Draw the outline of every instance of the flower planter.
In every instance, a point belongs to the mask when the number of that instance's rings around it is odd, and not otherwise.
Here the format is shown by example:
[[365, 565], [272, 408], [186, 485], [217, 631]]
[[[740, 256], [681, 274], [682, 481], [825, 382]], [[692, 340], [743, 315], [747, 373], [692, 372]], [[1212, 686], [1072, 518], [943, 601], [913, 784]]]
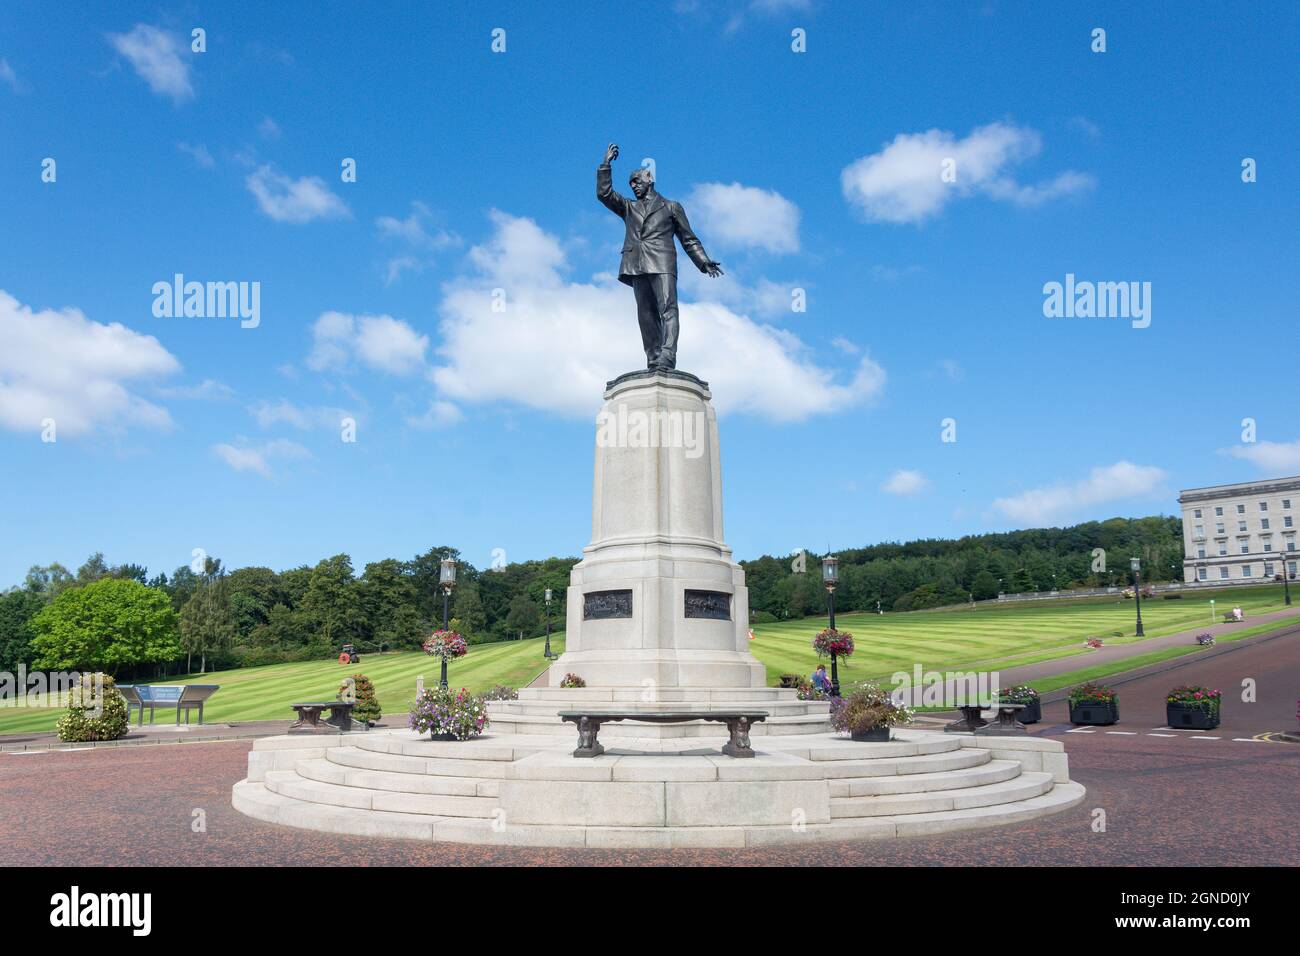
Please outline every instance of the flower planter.
[[851, 740], [858, 742], [887, 742], [890, 738], [890, 728], [886, 726], [873, 728], [865, 731], [855, 731], [851, 732]]
[[1205, 707], [1179, 702], [1167, 702], [1166, 708], [1167, 724], [1170, 728], [1208, 730], [1217, 728], [1220, 723], [1219, 706]]
[[1017, 716], [1017, 720], [1023, 724], [1028, 724], [1040, 722], [1042, 718], [1041, 705], [1041, 698], [1034, 698], [1024, 703], [1024, 707]]
[[1085, 701], [1069, 704], [1069, 719], [1072, 724], [1081, 725], [1108, 725], [1117, 723], [1119, 718], [1118, 703], [1117, 699], [1108, 702], [1096, 701]]

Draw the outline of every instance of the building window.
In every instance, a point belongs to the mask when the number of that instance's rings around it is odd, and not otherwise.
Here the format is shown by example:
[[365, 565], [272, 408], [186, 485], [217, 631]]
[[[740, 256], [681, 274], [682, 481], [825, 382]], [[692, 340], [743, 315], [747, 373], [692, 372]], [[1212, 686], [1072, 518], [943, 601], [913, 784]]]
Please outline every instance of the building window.
[[1267, 518], [1261, 518], [1261, 529], [1266, 530], [1270, 529], [1270, 520]]
[[1273, 566], [1271, 563], [1264, 563], [1264, 577], [1270, 577], [1274, 575]]
[[1272, 548], [1271, 542], [1267, 541], [1263, 543], [1263, 552], [1271, 552]]
[[1200, 519], [1198, 518], [1202, 518], [1202, 509], [1194, 509], [1194, 517]]
[[1201, 547], [1202, 548], [1198, 548], [1197, 553], [1198, 558], [1202, 558], [1202, 559], [1206, 557], [1206, 552], [1205, 548]]
[[1291, 499], [1282, 499], [1282, 508], [1285, 510], [1289, 510], [1291, 507]]
[[1198, 580], [1204, 581], [1207, 580], [1207, 569], [1201, 566], [1198, 570]]
[[1227, 579], [1229, 576], [1229, 568], [1226, 566], [1221, 566], [1219, 569], [1221, 579]]
[[1225, 527], [1224, 523], [1216, 523], [1216, 534], [1225, 534]]
[[1288, 577], [1293, 578], [1295, 577], [1297, 570], [1297, 563], [1293, 561], [1288, 563]]
[[1227, 547], [1226, 543], [1221, 542], [1219, 546], [1219, 550], [1218, 552], [1221, 557], [1227, 555]]
[[1219, 517], [1223, 516], [1223, 508], [1220, 506], [1216, 506], [1215, 511], [1215, 517]]
[[1295, 550], [1295, 540], [1294, 536], [1290, 536], [1285, 539], [1285, 547], [1287, 551]]
[[1203, 538], [1205, 533], [1203, 525], [1196, 525], [1194, 533], [1197, 538]]
[[1245, 554], [1250, 554], [1250, 547], [1249, 542], [1245, 542], [1240, 545], [1240, 553]]
[[1284, 526], [1288, 528], [1293, 527], [1293, 518], [1290, 516], [1285, 516], [1283, 520], [1284, 520]]
[[1244, 578], [1248, 578], [1252, 576], [1251, 571], [1251, 565], [1242, 565], [1241, 568], [1242, 574], [1240, 575]]
[[1238, 521], [1238, 532], [1247, 532], [1247, 521]]
[[1268, 505], [1266, 501], [1259, 501], [1259, 512], [1268, 512]]
[[1238, 504], [1236, 507], [1237, 514], [1245, 514], [1245, 504]]

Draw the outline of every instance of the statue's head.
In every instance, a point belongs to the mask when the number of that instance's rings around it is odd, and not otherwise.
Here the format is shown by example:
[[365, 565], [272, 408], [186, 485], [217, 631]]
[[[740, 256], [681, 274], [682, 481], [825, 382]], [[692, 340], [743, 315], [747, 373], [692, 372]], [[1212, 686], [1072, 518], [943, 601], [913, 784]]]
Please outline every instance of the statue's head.
[[635, 169], [629, 177], [629, 184], [638, 200], [643, 199], [647, 193], [654, 188], [654, 175], [650, 168], [642, 166]]

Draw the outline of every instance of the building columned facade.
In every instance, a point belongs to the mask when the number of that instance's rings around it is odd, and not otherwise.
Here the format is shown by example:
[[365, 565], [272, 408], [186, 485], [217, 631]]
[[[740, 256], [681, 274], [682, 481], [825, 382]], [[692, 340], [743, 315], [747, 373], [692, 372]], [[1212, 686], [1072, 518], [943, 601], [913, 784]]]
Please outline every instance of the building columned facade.
[[1251, 582], [1275, 579], [1285, 572], [1290, 580], [1296, 580], [1300, 551], [1297, 547], [1297, 534], [1300, 530], [1300, 477], [1186, 489], [1179, 496], [1182, 513], [1185, 558], [1184, 578], [1187, 583]]

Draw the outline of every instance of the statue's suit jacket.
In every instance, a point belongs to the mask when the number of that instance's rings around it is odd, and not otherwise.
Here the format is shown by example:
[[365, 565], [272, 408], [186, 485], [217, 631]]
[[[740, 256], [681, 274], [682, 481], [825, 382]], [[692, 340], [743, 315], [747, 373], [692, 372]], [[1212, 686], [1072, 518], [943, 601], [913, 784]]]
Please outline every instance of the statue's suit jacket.
[[613, 190], [611, 166], [605, 164], [597, 168], [596, 189], [598, 199], [624, 221], [626, 230], [620, 266], [619, 280], [631, 286], [633, 276], [653, 274], [676, 274], [676, 248], [672, 237], [677, 236], [685, 252], [703, 273], [710, 261], [700, 241], [692, 230], [681, 205], [652, 192], [643, 200], [628, 199]]

